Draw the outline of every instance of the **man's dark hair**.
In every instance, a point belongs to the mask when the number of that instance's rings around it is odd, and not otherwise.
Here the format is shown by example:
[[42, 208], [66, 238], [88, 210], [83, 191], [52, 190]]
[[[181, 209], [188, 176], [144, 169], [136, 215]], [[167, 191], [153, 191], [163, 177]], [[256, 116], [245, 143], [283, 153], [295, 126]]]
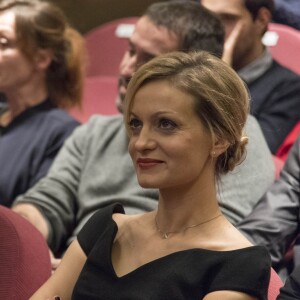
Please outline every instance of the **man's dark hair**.
[[243, 0], [246, 8], [250, 13], [252, 16], [254, 21], [256, 19], [258, 12], [262, 7], [264, 7], [270, 11], [271, 15], [273, 14], [274, 10], [274, 1], [272, 0]]
[[171, 32], [175, 33], [179, 39], [179, 47], [177, 50], [186, 52], [190, 51], [205, 50], [219, 57], [222, 57], [225, 35], [223, 25], [217, 16], [202, 6], [199, 2], [189, 1], [185, 1], [175, 0], [177, 1], [158, 2], [149, 6], [144, 15], [149, 18], [156, 25], [166, 27]]

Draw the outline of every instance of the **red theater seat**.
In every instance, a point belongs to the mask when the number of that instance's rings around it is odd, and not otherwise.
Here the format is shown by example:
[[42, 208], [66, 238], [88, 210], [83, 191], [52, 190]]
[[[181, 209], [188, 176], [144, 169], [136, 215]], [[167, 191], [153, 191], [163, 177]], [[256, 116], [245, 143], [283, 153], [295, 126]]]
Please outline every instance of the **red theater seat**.
[[278, 274], [272, 269], [271, 270], [271, 274], [269, 287], [268, 292], [268, 300], [276, 300], [277, 296], [279, 295], [280, 289], [283, 285], [283, 283]]
[[129, 17], [115, 20], [101, 25], [93, 29], [89, 32], [85, 34], [85, 39], [89, 61], [87, 76], [118, 76], [119, 65], [124, 54], [128, 47], [128, 38], [131, 34], [134, 25], [138, 18], [139, 17]]
[[273, 57], [283, 65], [297, 73], [300, 74], [300, 63], [298, 63], [299, 59], [300, 47], [300, 31], [286, 25], [274, 23], [270, 23], [268, 32], [264, 35], [263, 41], [269, 48], [271, 52]]
[[85, 79], [83, 100], [81, 109], [77, 108], [73, 108], [68, 111], [71, 115], [82, 123], [85, 123], [89, 119], [91, 115], [96, 114], [112, 115], [119, 113], [116, 106], [116, 98], [118, 93], [117, 86], [118, 77], [106, 76], [99, 76], [95, 77], [88, 77]]
[[48, 247], [45, 240], [37, 229], [30, 223], [21, 216], [4, 206], [0, 206], [0, 293], [0, 299], [5, 299], [28, 300], [33, 293], [51, 276], [51, 265]]

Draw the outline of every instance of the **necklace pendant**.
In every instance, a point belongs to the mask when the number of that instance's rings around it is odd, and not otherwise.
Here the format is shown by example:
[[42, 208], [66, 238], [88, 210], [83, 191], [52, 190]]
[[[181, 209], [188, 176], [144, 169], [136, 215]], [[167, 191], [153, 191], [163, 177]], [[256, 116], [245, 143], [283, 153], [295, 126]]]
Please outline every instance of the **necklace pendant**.
[[164, 239], [168, 239], [169, 237], [168, 233], [164, 233], [163, 236]]

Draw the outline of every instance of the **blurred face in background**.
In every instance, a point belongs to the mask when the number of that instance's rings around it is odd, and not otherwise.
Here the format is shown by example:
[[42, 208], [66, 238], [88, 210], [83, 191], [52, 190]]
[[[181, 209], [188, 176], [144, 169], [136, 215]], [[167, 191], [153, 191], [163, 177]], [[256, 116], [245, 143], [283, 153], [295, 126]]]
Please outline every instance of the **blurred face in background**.
[[119, 110], [122, 111], [122, 103], [124, 99], [129, 81], [134, 73], [139, 67], [151, 59], [161, 54], [177, 50], [179, 46], [179, 42], [176, 34], [169, 31], [164, 27], [155, 25], [148, 17], [145, 16], [140, 18], [136, 24], [134, 32], [129, 41], [129, 47], [122, 60], [120, 66], [119, 87], [118, 85], [119, 93], [119, 103], [117, 103]]
[[225, 27], [226, 39], [227, 39], [236, 27], [239, 26], [239, 31], [233, 53], [232, 65], [235, 70], [238, 70], [250, 63], [262, 53], [263, 47], [261, 40], [265, 28], [268, 21], [265, 14], [267, 10], [262, 8], [255, 20], [245, 6], [243, 0], [202, 0], [200, 1], [203, 6], [217, 14], [220, 18]]
[[17, 46], [15, 27], [15, 15], [9, 11], [4, 12], [0, 13], [0, 92], [8, 93], [12, 91], [18, 87], [22, 87], [29, 80], [34, 71], [34, 66], [32, 62], [28, 60], [24, 54], [20, 50]]

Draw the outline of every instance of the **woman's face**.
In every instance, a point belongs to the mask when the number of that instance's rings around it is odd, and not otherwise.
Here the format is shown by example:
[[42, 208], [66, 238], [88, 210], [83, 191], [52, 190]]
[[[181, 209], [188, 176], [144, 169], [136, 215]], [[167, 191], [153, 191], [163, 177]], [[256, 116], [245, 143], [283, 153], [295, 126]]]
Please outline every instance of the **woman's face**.
[[26, 84], [30, 80], [32, 75], [34, 71], [34, 66], [32, 62], [30, 62], [18, 48], [16, 44], [15, 17], [13, 13], [9, 11], [4, 12], [0, 13], [0, 91], [5, 93], [9, 93], [9, 91], [13, 91], [17, 88], [20, 88]]
[[129, 129], [130, 133], [129, 152], [132, 158], [136, 171], [138, 180], [141, 186], [147, 188], [157, 188], [161, 189], [178, 188], [193, 184], [197, 184], [208, 174], [207, 171], [213, 173], [214, 168], [210, 155], [212, 148], [212, 140], [209, 132], [203, 125], [201, 121], [194, 111], [194, 97], [171, 86], [167, 81], [160, 80], [148, 83], [138, 90], [133, 100], [133, 104], [129, 117]]

